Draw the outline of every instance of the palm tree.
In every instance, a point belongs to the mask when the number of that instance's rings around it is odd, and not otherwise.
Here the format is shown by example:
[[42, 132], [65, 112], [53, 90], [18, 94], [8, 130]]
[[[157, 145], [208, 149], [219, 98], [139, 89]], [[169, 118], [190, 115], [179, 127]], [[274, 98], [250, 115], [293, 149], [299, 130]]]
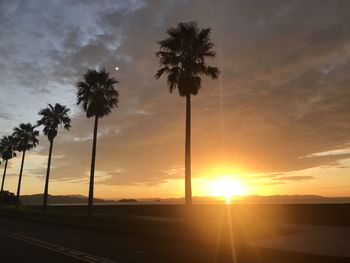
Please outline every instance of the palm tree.
[[0, 207], [1, 207], [3, 199], [3, 193], [4, 185], [6, 174], [7, 169], [8, 161], [9, 160], [16, 156], [15, 151], [15, 144], [14, 140], [12, 136], [3, 136], [3, 137], [0, 141], [0, 155], [3, 160], [5, 163], [5, 164], [2, 181], [1, 185], [0, 196]]
[[47, 210], [48, 188], [50, 171], [51, 161], [53, 146], [53, 141], [57, 135], [59, 126], [63, 126], [68, 131], [71, 126], [70, 124], [71, 120], [68, 114], [70, 109], [63, 105], [56, 103], [54, 107], [49, 103], [47, 108], [41, 109], [39, 113], [42, 117], [38, 122], [38, 126], [42, 125], [44, 126], [43, 131], [47, 137], [50, 145], [49, 152], [47, 168], [45, 184], [43, 200], [43, 210], [45, 211]]
[[99, 119], [111, 113], [113, 108], [117, 107], [118, 99], [119, 95], [114, 86], [118, 81], [112, 77], [110, 77], [108, 72], [103, 69], [99, 71], [90, 68], [83, 76], [83, 80], [77, 83], [77, 105], [81, 104], [84, 111], [85, 111], [88, 118], [94, 117], [94, 126], [93, 139], [92, 152], [90, 176], [88, 204], [88, 214], [91, 215], [93, 206], [94, 182], [95, 163], [97, 138], [98, 122]]
[[160, 61], [160, 68], [155, 75], [156, 79], [160, 78], [165, 72], [167, 75], [167, 83], [171, 94], [177, 88], [180, 96], [186, 98], [186, 131], [185, 154], [185, 198], [187, 206], [192, 204], [191, 175], [191, 95], [197, 95], [199, 90], [202, 86], [202, 76], [208, 76], [213, 79], [217, 79], [219, 72], [218, 68], [210, 66], [206, 64], [206, 59], [214, 58], [216, 54], [213, 48], [214, 46], [210, 39], [211, 28], [199, 29], [197, 23], [193, 22], [187, 23], [179, 23], [178, 25], [167, 30], [168, 38], [158, 42], [160, 49], [156, 54]]
[[25, 124], [21, 123], [18, 127], [14, 128], [13, 136], [15, 140], [16, 144], [16, 149], [17, 151], [22, 152], [22, 158], [18, 184], [17, 190], [16, 201], [16, 208], [18, 208], [20, 200], [20, 192], [22, 177], [22, 175], [24, 163], [26, 151], [28, 151], [36, 147], [39, 142], [38, 139], [39, 133], [40, 132], [35, 130], [36, 127], [31, 125], [30, 123]]

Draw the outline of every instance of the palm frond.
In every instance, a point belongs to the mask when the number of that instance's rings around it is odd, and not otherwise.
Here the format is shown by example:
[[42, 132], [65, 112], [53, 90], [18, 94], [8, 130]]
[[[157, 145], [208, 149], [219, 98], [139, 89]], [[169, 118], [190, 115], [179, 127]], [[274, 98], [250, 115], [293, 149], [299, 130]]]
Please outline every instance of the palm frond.
[[69, 113], [70, 109], [65, 106], [58, 103], [57, 103], [53, 106], [50, 104], [47, 105], [47, 107], [39, 111], [39, 115], [43, 117], [38, 121], [38, 125], [40, 125], [44, 126], [43, 130], [44, 134], [48, 137], [49, 141], [52, 141], [57, 135], [58, 131], [58, 127], [61, 126], [68, 130], [71, 126], [71, 120], [69, 116]]
[[25, 124], [26, 123], [21, 123], [19, 126], [14, 128], [13, 136], [15, 145], [15, 149], [18, 151], [26, 151], [36, 147], [39, 142], [38, 138], [39, 134], [39, 131], [35, 130], [35, 126], [34, 126], [29, 123]]
[[155, 78], [159, 79], [162, 75], [167, 74], [167, 82], [170, 92], [177, 88], [181, 96], [193, 95], [197, 94], [202, 85], [202, 76], [207, 76], [213, 79], [218, 78], [219, 72], [218, 68], [206, 65], [206, 59], [211, 59], [216, 56], [216, 52], [213, 50], [214, 46], [210, 39], [211, 29], [207, 28], [199, 29], [196, 22], [190, 22], [186, 23], [179, 23], [176, 27], [172, 27], [167, 30], [168, 37], [163, 40], [158, 42], [160, 49], [154, 54], [159, 58], [160, 68], [155, 74]]
[[112, 77], [110, 77], [108, 72], [104, 68], [99, 71], [93, 69], [89, 69], [83, 76], [83, 80], [77, 83], [77, 104], [82, 106], [83, 109], [86, 113], [87, 117], [94, 117], [92, 116], [102, 117], [111, 113], [113, 108], [117, 108], [119, 94], [115, 87], [118, 81]]
[[5, 161], [10, 159], [16, 156], [15, 151], [15, 147], [16, 147], [14, 139], [12, 136], [3, 136], [0, 141], [0, 157]]

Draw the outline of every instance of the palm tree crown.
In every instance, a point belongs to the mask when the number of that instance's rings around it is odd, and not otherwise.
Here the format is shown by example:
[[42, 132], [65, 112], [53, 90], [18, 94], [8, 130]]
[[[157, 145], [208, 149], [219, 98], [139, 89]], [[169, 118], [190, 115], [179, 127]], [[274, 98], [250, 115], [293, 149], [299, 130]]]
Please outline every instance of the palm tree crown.
[[48, 137], [49, 141], [53, 141], [56, 136], [57, 136], [58, 128], [59, 126], [63, 126], [68, 131], [71, 126], [71, 120], [68, 114], [70, 110], [70, 109], [65, 106], [58, 103], [56, 103], [55, 106], [48, 104], [48, 107], [41, 110], [40, 109], [39, 115], [42, 115], [42, 117], [38, 122], [38, 126], [43, 125], [44, 126], [43, 130], [44, 134]]
[[213, 58], [217, 54], [213, 50], [214, 46], [210, 39], [211, 28], [199, 29], [196, 22], [191, 22], [187, 23], [179, 23], [177, 27], [173, 27], [167, 30], [169, 37], [159, 42], [160, 47], [160, 51], [156, 52], [156, 56], [160, 58], [160, 63], [161, 67], [154, 76], [159, 79], [165, 72], [168, 75], [167, 80], [170, 92], [172, 93], [174, 89], [178, 89], [180, 96], [197, 95], [202, 83], [201, 76], [208, 76], [214, 79], [218, 77], [219, 72], [218, 68], [209, 66], [204, 62], [208, 58]]
[[35, 126], [33, 126], [29, 123], [26, 124], [22, 123], [18, 127], [14, 128], [13, 136], [15, 140], [16, 144], [16, 150], [20, 151], [20, 152], [29, 150], [36, 147], [39, 142], [38, 138], [39, 134], [39, 131], [35, 130]]
[[83, 76], [83, 81], [78, 82], [77, 85], [78, 89], [77, 94], [77, 105], [81, 104], [88, 117], [89, 118], [94, 116], [99, 118], [109, 114], [114, 107], [117, 107], [119, 92], [114, 88], [114, 84], [119, 82], [112, 77], [110, 77], [108, 72], [103, 69], [99, 71], [93, 69], [89, 69]]
[[16, 156], [15, 149], [15, 141], [13, 137], [11, 136], [3, 136], [1, 140], [0, 141], [0, 157], [5, 161], [10, 159]]

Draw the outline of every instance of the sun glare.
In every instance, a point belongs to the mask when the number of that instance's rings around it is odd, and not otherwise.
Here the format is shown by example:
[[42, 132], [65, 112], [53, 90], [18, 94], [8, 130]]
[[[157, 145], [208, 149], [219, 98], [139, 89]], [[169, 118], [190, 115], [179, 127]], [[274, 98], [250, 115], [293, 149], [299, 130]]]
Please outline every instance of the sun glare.
[[220, 197], [224, 197], [226, 201], [226, 204], [230, 204], [231, 202], [232, 197], [236, 196], [240, 196], [246, 194], [246, 189], [244, 185], [239, 181], [231, 178], [224, 177], [222, 178], [216, 179], [209, 182], [209, 190], [211, 195], [214, 196]]

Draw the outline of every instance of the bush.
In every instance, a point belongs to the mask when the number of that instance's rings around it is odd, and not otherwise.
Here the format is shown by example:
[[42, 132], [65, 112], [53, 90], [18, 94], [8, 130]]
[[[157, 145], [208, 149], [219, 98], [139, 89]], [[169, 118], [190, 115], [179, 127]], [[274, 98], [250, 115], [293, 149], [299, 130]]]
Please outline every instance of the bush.
[[1, 194], [2, 204], [7, 205], [15, 205], [16, 201], [16, 197], [14, 193], [7, 191], [3, 191], [2, 196]]

